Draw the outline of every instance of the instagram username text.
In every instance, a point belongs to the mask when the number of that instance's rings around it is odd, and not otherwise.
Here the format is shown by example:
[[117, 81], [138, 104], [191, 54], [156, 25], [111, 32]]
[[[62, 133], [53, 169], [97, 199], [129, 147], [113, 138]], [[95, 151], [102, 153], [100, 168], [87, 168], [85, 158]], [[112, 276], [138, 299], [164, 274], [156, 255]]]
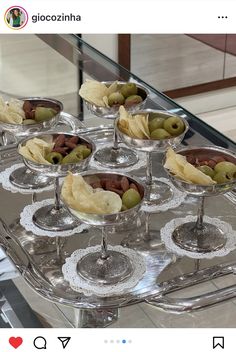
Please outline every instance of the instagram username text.
[[68, 14], [64, 14], [64, 13], [57, 15], [42, 15], [38, 13], [37, 15], [32, 15], [32, 23], [35, 23], [45, 21], [51, 21], [56, 22], [54, 21], [64, 22], [68, 22], [81, 21], [81, 17], [80, 15]]

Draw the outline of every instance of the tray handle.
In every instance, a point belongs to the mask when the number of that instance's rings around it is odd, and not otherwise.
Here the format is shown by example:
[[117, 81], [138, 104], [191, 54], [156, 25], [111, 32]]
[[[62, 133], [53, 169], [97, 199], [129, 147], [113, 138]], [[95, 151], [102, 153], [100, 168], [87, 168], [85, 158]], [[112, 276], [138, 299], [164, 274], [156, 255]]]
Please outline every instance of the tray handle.
[[[1, 249], [5, 252], [7, 256], [18, 271], [22, 274], [24, 273], [28, 263], [27, 258], [22, 259], [17, 253], [16, 251], [10, 243], [10, 240], [12, 240], [11, 234], [9, 229], [5, 222], [0, 218], [0, 245]], [[25, 261], [27, 262], [25, 264], [24, 260]]]
[[233, 285], [211, 292], [189, 298], [180, 298], [180, 299], [168, 297], [167, 295], [164, 295], [153, 297], [146, 299], [146, 303], [147, 303], [169, 312], [176, 313], [193, 312], [200, 309], [206, 308], [219, 303], [236, 297], [236, 285]]

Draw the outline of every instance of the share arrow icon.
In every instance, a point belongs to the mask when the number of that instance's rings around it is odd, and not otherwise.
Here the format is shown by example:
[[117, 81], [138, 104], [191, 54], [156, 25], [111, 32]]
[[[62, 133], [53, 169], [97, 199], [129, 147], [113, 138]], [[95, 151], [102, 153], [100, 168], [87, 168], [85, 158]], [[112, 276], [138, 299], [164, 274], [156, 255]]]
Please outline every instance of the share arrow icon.
[[71, 338], [72, 337], [59, 337], [57, 338], [61, 341], [63, 348], [64, 349], [65, 349]]

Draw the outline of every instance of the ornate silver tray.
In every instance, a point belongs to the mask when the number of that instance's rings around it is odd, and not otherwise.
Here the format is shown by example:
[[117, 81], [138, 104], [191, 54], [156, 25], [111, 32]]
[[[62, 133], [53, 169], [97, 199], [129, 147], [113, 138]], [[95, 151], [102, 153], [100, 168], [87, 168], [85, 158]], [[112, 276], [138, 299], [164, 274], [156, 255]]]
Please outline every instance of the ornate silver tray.
[[[185, 257], [177, 258], [172, 253], [168, 253], [160, 239], [160, 229], [172, 218], [195, 214], [196, 202], [194, 198], [187, 198], [183, 204], [175, 209], [160, 213], [152, 214], [148, 217], [141, 213], [131, 221], [128, 227], [121, 226], [110, 231], [109, 238], [109, 244], [119, 244], [131, 239], [136, 235], [144, 232], [148, 221], [151, 237], [149, 249], [140, 246], [138, 250], [145, 257], [147, 265], [147, 272], [137, 286], [128, 292], [122, 295], [103, 298], [95, 296], [85, 296], [72, 290], [62, 276], [61, 269], [53, 264], [56, 254], [54, 238], [39, 237], [25, 231], [20, 224], [19, 215], [24, 206], [36, 200], [46, 199], [53, 195], [49, 192], [44, 192], [39, 194], [25, 195], [18, 193], [11, 193], [0, 187], [0, 196], [4, 201], [4, 207], [1, 207], [0, 216], [0, 245], [15, 265], [27, 283], [36, 293], [53, 302], [76, 308], [86, 309], [117, 308], [137, 303], [144, 301], [161, 309], [176, 313], [197, 310], [236, 297], [236, 284], [222, 289], [188, 298], [177, 298], [173, 297], [174, 292], [222, 276], [234, 273], [236, 268], [235, 251], [224, 257], [220, 257], [209, 260], [196, 260]], [[231, 192], [223, 196], [215, 197], [216, 201], [206, 205], [206, 211], [209, 216], [217, 217], [229, 223], [236, 229], [236, 218], [235, 214], [236, 198], [235, 193]], [[111, 142], [113, 131], [111, 127], [102, 126], [87, 128], [78, 120], [63, 112], [65, 129], [70, 128], [88, 136], [99, 146]], [[100, 240], [99, 230], [90, 229], [63, 239], [63, 257], [69, 256], [76, 248], [82, 248], [98, 244]], [[11, 140], [10, 144], [0, 147], [0, 172], [19, 161], [19, 157], [16, 151], [16, 141]], [[130, 173], [137, 176], [144, 176], [145, 169], [131, 171]], [[154, 158], [154, 175], [158, 165], [158, 154]], [[61, 127], [57, 126], [56, 130], [61, 130]]]

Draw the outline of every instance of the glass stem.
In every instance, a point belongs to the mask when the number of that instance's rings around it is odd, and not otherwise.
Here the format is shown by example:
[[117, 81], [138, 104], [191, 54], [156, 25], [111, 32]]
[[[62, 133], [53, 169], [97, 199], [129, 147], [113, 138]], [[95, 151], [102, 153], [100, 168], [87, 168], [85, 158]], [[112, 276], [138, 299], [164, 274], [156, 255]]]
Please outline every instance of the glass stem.
[[203, 229], [203, 224], [204, 208], [205, 198], [203, 195], [200, 200], [200, 204], [198, 210], [197, 221], [195, 227], [200, 230]]
[[145, 216], [145, 232], [144, 239], [145, 241], [149, 241], [151, 237], [150, 234], [150, 213], [147, 213], [146, 211]]
[[61, 261], [62, 257], [61, 259], [61, 237], [57, 236], [55, 241], [56, 247], [56, 255], [58, 260]]
[[151, 152], [147, 152], [146, 155], [147, 159], [146, 176], [146, 185], [151, 186], [152, 182], [152, 156]]
[[113, 138], [113, 145], [112, 149], [116, 151], [119, 149], [118, 140], [118, 136], [116, 130], [115, 124], [115, 120], [114, 118], [114, 122], [113, 129], [114, 127]]
[[32, 204], [34, 204], [37, 200], [37, 194], [38, 193], [34, 192], [32, 194]]
[[101, 249], [101, 253], [100, 257], [102, 260], [106, 260], [109, 256], [107, 248], [107, 235], [104, 228], [102, 228], [102, 234]]
[[59, 178], [57, 177], [55, 178], [54, 191], [54, 197], [55, 205], [55, 209], [58, 210], [60, 209], [60, 191]]
[[1, 134], [2, 142], [3, 146], [7, 146], [7, 137], [5, 131], [2, 131]]

